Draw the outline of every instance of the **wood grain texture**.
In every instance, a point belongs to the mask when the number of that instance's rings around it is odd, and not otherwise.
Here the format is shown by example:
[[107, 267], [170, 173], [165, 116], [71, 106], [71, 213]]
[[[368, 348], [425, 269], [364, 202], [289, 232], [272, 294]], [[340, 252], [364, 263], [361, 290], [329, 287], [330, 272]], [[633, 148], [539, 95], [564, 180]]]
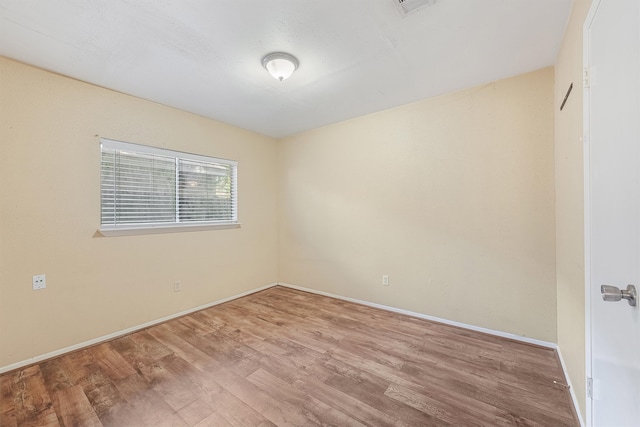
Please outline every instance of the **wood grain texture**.
[[276, 287], [157, 325], [114, 340], [68, 354], [0, 376], [0, 426], [262, 426], [579, 426], [559, 362], [554, 350], [286, 288]]

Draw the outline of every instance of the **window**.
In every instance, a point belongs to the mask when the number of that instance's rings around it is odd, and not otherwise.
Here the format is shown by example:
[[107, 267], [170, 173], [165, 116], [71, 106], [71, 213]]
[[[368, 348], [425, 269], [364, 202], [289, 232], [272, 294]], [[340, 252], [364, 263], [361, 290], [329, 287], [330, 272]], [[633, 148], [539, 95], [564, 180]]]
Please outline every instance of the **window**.
[[237, 162], [110, 140], [101, 138], [101, 233], [106, 234], [132, 234], [112, 231], [135, 230], [141, 232], [163, 228], [206, 227], [237, 225]]

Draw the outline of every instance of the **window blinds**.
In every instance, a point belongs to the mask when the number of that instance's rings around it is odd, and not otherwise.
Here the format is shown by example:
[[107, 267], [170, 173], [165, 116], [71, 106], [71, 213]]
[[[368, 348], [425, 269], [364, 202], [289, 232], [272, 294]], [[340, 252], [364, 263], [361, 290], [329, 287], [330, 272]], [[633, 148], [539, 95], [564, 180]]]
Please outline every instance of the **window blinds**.
[[184, 224], [224, 224], [237, 222], [237, 162], [109, 140], [101, 138], [101, 228], [136, 227], [148, 227]]

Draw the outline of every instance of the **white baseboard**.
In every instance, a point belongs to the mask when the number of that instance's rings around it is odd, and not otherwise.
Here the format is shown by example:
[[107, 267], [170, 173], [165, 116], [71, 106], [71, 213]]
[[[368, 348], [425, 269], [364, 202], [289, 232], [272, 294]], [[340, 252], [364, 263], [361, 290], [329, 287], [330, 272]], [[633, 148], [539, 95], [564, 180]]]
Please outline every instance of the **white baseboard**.
[[585, 423], [582, 416], [575, 391], [573, 387], [569, 376], [567, 372], [566, 366], [559, 347], [556, 348], [561, 365], [562, 370], [567, 384], [569, 387], [570, 394], [574, 408], [578, 418], [581, 427], [585, 427]]
[[60, 355], [114, 339], [152, 326], [179, 317], [198, 311], [217, 305], [276, 286], [278, 283], [272, 283], [251, 290], [186, 310], [154, 320], [122, 330], [106, 335], [57, 350], [14, 363], [0, 368], [0, 374], [49, 359]]
[[411, 311], [384, 305], [342, 296], [326, 292], [281, 282], [277, 285], [303, 291], [334, 298], [355, 303], [406, 315], [462, 328], [523, 342], [553, 349], [557, 349], [557, 344], [550, 342], [522, 336], [510, 333], [494, 330], [454, 321]]

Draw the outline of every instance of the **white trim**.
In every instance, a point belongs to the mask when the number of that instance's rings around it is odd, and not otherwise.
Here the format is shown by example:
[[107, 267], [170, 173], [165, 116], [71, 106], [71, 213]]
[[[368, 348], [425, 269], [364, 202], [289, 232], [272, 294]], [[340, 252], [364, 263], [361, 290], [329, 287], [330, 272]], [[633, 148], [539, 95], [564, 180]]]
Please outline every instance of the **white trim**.
[[241, 228], [241, 223], [212, 223], [208, 224], [198, 223], [194, 224], [182, 223], [173, 223], [170, 225], [165, 224], [161, 225], [156, 225], [150, 224], [142, 226], [117, 226], [96, 230], [99, 234], [105, 237], [138, 235], [153, 234], [158, 234], [182, 232], [216, 230]]
[[[591, 321], [591, 196], [590, 167], [590, 85], [583, 85], [583, 162], [584, 198], [583, 212], [584, 222], [584, 257], [585, 301], [585, 390], [589, 390], [586, 382], [592, 376], [592, 353], [591, 348], [592, 344]], [[602, 0], [593, 0], [583, 26], [583, 70], [590, 70], [591, 59], [590, 54], [591, 48], [590, 29]], [[590, 427], [594, 424], [592, 418], [593, 406], [593, 399], [585, 394], [584, 398], [585, 402], [586, 426]]]
[[450, 320], [398, 308], [370, 302], [342, 296], [326, 292], [303, 287], [282, 282], [279, 282], [278, 285], [289, 288], [347, 301], [384, 310], [407, 315], [448, 325], [510, 339], [526, 343], [554, 349], [557, 349], [557, 344], [545, 341], [496, 330], [485, 328]]
[[581, 427], [585, 427], [585, 423], [580, 410], [579, 403], [570, 379], [561, 351], [559, 347], [556, 348], [558, 356], [565, 379], [566, 383], [569, 387], [570, 396]]
[[168, 149], [127, 142], [101, 137], [100, 138], [100, 145], [105, 148], [118, 150], [131, 151], [135, 152], [168, 157], [177, 157], [181, 159], [185, 159], [209, 163], [218, 163], [227, 164], [236, 167], [238, 166], [238, 161], [226, 159], [216, 157], [203, 155]]
[[0, 368], [0, 374], [49, 359], [60, 355], [117, 338], [170, 320], [239, 298], [270, 288], [277, 285], [277, 283], [272, 283], [238, 294], [217, 300], [213, 302], [192, 308], [170, 315], [138, 325], [106, 335], [86, 341], [67, 347], [17, 362]]

